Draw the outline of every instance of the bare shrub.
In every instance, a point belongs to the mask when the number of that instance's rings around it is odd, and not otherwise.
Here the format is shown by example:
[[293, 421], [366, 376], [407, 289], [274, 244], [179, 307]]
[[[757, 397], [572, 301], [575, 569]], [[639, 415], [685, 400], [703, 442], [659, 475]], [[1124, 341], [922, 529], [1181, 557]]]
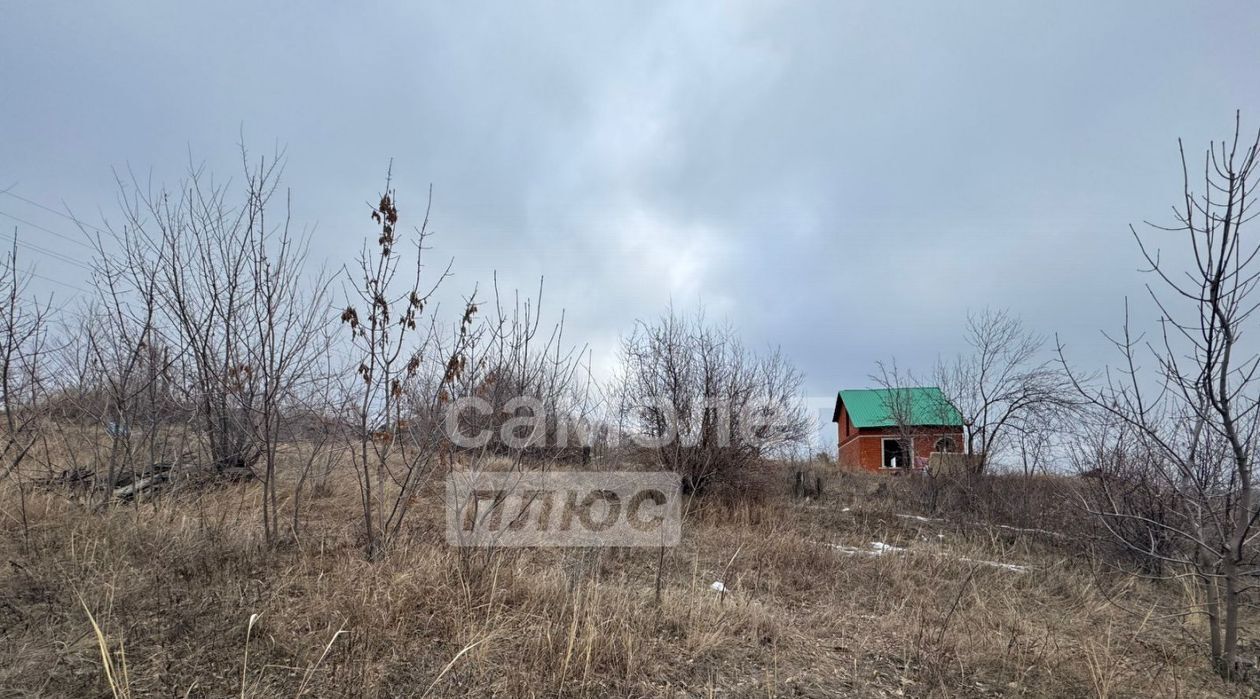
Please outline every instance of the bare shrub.
[[1082, 486], [1081, 495], [1089, 512], [1095, 513], [1103, 535], [1110, 535], [1113, 544], [1110, 548], [1111, 560], [1123, 564], [1132, 565], [1149, 574], [1161, 575], [1167, 572], [1169, 556], [1175, 555], [1176, 541], [1169, 535], [1169, 528], [1175, 526], [1177, 495], [1165, 480], [1155, 475], [1166, 468], [1161, 455], [1146, 448], [1128, 424], [1102, 415], [1094, 415], [1078, 424], [1076, 438], [1068, 453]]
[[745, 348], [731, 327], [708, 324], [701, 312], [689, 319], [671, 309], [654, 323], [639, 322], [631, 335], [623, 340], [621, 352], [622, 373], [613, 391], [619, 403], [620, 412], [631, 435], [649, 445], [659, 466], [681, 474], [685, 491], [699, 493], [714, 482], [733, 478], [765, 457], [788, 452], [804, 443], [810, 427], [800, 395], [802, 376], [778, 351], [758, 356]]
[[[134, 484], [142, 473], [156, 477], [189, 459], [202, 461], [218, 474], [234, 477], [260, 476], [263, 488], [261, 519], [268, 543], [278, 538], [277, 453], [286, 416], [327, 390], [312, 387], [328, 378], [316, 360], [327, 355], [329, 316], [326, 275], [307, 276], [305, 240], [290, 234], [287, 201], [281, 211], [277, 197], [284, 158], [280, 152], [252, 163], [243, 145], [240, 153], [243, 176], [240, 186], [220, 183], [195, 166], [177, 188], [143, 187], [136, 178], [120, 185], [124, 224], [95, 238], [94, 297], [80, 321], [83, 339], [67, 353], [65, 365], [75, 379], [72, 393], [88, 431], [105, 430], [106, 454], [89, 455], [93, 471], [111, 488], [120, 484], [120, 471]], [[62, 435], [68, 446], [75, 436]], [[135, 496], [138, 485], [124, 492]]]
[[[172, 370], [177, 377], [173, 385], [180, 400], [194, 409], [197, 430], [193, 434], [201, 437], [209, 463], [217, 470], [251, 468], [261, 455], [245, 418], [252, 399], [251, 368], [244, 343], [251, 330], [246, 308], [252, 294], [249, 285], [256, 239], [267, 234], [265, 218], [258, 214], [274, 192], [279, 172], [276, 160], [250, 176], [244, 193], [214, 181], [200, 169], [192, 169], [178, 188], [143, 188], [134, 177], [128, 187], [120, 184], [126, 225], [114, 233], [114, 251], [103, 267], [122, 270], [114, 278], [130, 287], [110, 294], [110, 302], [126, 311], [138, 305], [153, 304], [151, 327], [158, 340], [180, 350]], [[138, 345], [144, 337], [130, 338]]]
[[495, 278], [494, 299], [482, 321], [470, 335], [465, 354], [469, 358], [464, 372], [452, 382], [449, 392], [456, 404], [452, 413], [442, 416], [441, 429], [449, 436], [458, 436], [460, 454], [473, 461], [496, 455], [519, 466], [525, 459], [542, 468], [557, 460], [575, 462], [588, 460], [594, 441], [593, 417], [596, 404], [586, 347], [567, 344], [563, 316], [552, 326], [542, 326], [542, 285], [534, 297], [522, 299], [518, 292], [505, 304]]

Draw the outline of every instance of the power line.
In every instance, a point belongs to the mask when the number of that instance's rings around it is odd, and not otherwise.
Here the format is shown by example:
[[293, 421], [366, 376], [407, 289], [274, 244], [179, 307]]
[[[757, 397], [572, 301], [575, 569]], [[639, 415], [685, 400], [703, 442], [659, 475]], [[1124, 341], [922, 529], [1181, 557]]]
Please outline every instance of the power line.
[[96, 231], [103, 234], [108, 234], [109, 232], [96, 226], [87, 223], [65, 212], [63, 212], [7, 190], [0, 190], [0, 194], [4, 194], [48, 212], [71, 221], [79, 225]]
[[21, 247], [29, 249], [49, 256], [59, 261], [72, 265], [89, 272], [94, 271], [90, 266], [76, 259], [59, 252], [42, 247], [26, 241], [11, 235], [0, 234], [0, 239], [9, 241]]
[[94, 249], [88, 244], [52, 230], [0, 210], [0, 215], [22, 224], [42, 231], [58, 238], [94, 251]]
[[90, 292], [83, 288], [73, 284], [45, 276], [29, 270], [28, 271], [19, 273], [24, 274], [72, 289], [83, 294], [90, 294]]
[[[0, 234], [0, 238], [22, 247], [45, 255], [57, 261], [77, 267], [90, 273], [93, 269], [88, 265], [67, 255], [29, 242], [19, 238], [16, 234], [10, 235]], [[55, 237], [91, 250], [91, 246], [65, 235], [4, 212], [0, 210], [0, 215], [22, 224], [42, 231]], [[77, 285], [55, 278], [40, 274], [32, 270], [28, 270], [24, 274], [71, 289], [83, 294], [89, 294], [87, 290]], [[0, 194], [7, 194], [16, 198], [53, 213], [60, 213], [47, 207], [5, 190], [0, 190]], [[73, 217], [65, 216], [73, 221]]]

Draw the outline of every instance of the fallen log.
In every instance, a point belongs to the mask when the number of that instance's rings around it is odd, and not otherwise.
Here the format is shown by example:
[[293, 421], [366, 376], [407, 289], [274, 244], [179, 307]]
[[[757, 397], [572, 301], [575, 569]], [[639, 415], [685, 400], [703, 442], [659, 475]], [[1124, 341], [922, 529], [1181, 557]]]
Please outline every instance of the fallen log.
[[113, 489], [112, 495], [115, 499], [124, 500], [128, 500], [134, 498], [137, 494], [154, 488], [168, 481], [168, 476], [166, 472], [161, 472], [135, 481], [125, 486]]

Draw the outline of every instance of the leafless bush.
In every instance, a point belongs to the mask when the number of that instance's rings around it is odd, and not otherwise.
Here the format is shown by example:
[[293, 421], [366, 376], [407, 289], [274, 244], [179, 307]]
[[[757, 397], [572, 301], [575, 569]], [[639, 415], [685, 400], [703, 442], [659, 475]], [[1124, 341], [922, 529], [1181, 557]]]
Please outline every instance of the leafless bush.
[[102, 506], [111, 500], [113, 488], [136, 480], [158, 463], [168, 466], [181, 458], [192, 436], [188, 428], [193, 412], [173, 398], [171, 382], [172, 351], [158, 341], [151, 327], [128, 316], [123, 308], [103, 306], [98, 300], [84, 308], [73, 329], [78, 331], [57, 351], [58, 389], [49, 406], [50, 418], [44, 437], [57, 446], [55, 462], [49, 464], [50, 475], [56, 472], [61, 480], [86, 487], [86, 495]]
[[299, 285], [303, 264], [301, 244], [289, 234], [287, 211], [273, 212], [283, 162], [280, 154], [251, 166], [243, 148], [244, 186], [239, 189], [216, 182], [200, 168], [192, 168], [177, 189], [143, 188], [136, 179], [120, 184], [126, 224], [101, 249], [97, 278], [101, 299], [99, 314], [121, 318], [101, 334], [136, 356], [149, 346], [176, 347], [163, 369], [178, 403], [191, 407], [209, 459], [216, 469], [251, 468], [263, 454], [253, 422], [255, 409], [277, 401], [276, 377], [266, 375], [274, 369], [277, 337], [286, 333], [285, 342], [308, 333], [326, 307], [320, 283], [304, 289]]
[[[284, 439], [285, 423], [298, 414], [322, 411], [333, 378], [327, 359], [331, 343], [328, 289], [329, 278], [322, 273], [309, 278], [306, 268], [306, 242], [290, 237], [287, 216], [277, 231], [268, 230], [266, 220], [269, 199], [275, 188], [269, 185], [270, 172], [261, 163], [248, 180], [249, 199], [247, 221], [257, 221], [257, 233], [247, 237], [251, 247], [245, 251], [249, 266], [245, 281], [251, 293], [245, 302], [244, 365], [239, 381], [240, 390], [233, 393], [244, 398], [239, 404], [262, 466], [264, 532], [270, 542], [279, 536], [279, 506], [277, 500], [277, 475], [278, 449]], [[303, 476], [330, 440], [325, 432], [312, 440]], [[297, 526], [297, 508], [294, 504], [294, 532]]]
[[1169, 535], [1169, 527], [1175, 527], [1177, 494], [1164, 479], [1154, 475], [1168, 468], [1161, 455], [1146, 448], [1127, 424], [1102, 414], [1078, 424], [1076, 438], [1070, 448], [1069, 457], [1080, 480], [1088, 510], [1096, 513], [1103, 530], [1116, 538], [1112, 560], [1133, 564], [1146, 573], [1160, 575], [1166, 572], [1167, 562], [1176, 552], [1176, 540]]
[[327, 393], [313, 385], [328, 379], [316, 360], [327, 355], [329, 315], [326, 274], [307, 275], [304, 241], [290, 234], [287, 206], [280, 212], [277, 195], [283, 159], [281, 154], [252, 163], [242, 146], [243, 185], [220, 184], [198, 167], [190, 170], [186, 180], [175, 189], [144, 187], [135, 179], [119, 182], [124, 219], [122, 227], [96, 231], [92, 299], [77, 319], [78, 337], [62, 354], [62, 383], [56, 408], [79, 426], [59, 425], [65, 454], [75, 470], [87, 468], [104, 487], [105, 500], [122, 479], [135, 483], [140, 472], [169, 471], [184, 460], [200, 461], [219, 474], [261, 476], [264, 493], [261, 517], [267, 541], [278, 537], [276, 457], [286, 415], [305, 406], [306, 398]]
[[[495, 279], [493, 303], [484, 317], [469, 334], [464, 353], [467, 361], [464, 371], [446, 386], [450, 401], [443, 403], [433, 432], [451, 443], [449, 464], [463, 483], [474, 483], [489, 472], [520, 474], [551, 470], [564, 465], [590, 465], [595, 436], [589, 428], [597, 404], [585, 348], [571, 345], [565, 340], [563, 312], [555, 325], [542, 325], [542, 283], [535, 297], [523, 299], [514, 293], [511, 302], [505, 302]], [[456, 546], [460, 582], [476, 594], [467, 600], [469, 604], [483, 604], [482, 594], [493, 594], [494, 570], [519, 552], [492, 547]], [[444, 504], [457, 512], [453, 520], [481, 524], [501, 511], [495, 503], [485, 507], [475, 498]], [[577, 550], [562, 555], [573, 586], [592, 571], [593, 549]], [[464, 536], [464, 529], [448, 530], [448, 535]]]
[[522, 300], [518, 292], [509, 305], [503, 302], [496, 279], [493, 305], [484, 321], [471, 334], [466, 353], [468, 362], [465, 372], [451, 384], [452, 412], [441, 416], [443, 430], [470, 460], [494, 454], [519, 464], [524, 458], [543, 466], [554, 460], [579, 460], [590, 453], [594, 438], [592, 420], [596, 404], [585, 347], [566, 343], [563, 317], [549, 328], [541, 325], [542, 286], [535, 297]]
[[193, 405], [180, 399], [179, 367], [185, 353], [170, 341], [171, 333], [163, 334], [159, 304], [159, 279], [156, 266], [144, 257], [143, 247], [123, 244], [116, 251], [107, 247], [110, 241], [97, 237], [92, 279], [92, 292], [88, 304], [69, 316], [71, 338], [58, 354], [59, 387], [50, 409], [56, 417], [48, 430], [60, 445], [59, 456], [64, 459], [63, 478], [94, 486], [87, 494], [99, 493], [101, 505], [110, 502], [114, 487], [133, 482], [156, 463], [179, 461], [191, 435], [187, 428], [196, 415]]
[[631, 435], [649, 444], [660, 467], [680, 473], [685, 491], [699, 493], [718, 481], [733, 478], [765, 457], [785, 453], [802, 445], [811, 427], [800, 397], [802, 376], [777, 350], [761, 357], [746, 350], [731, 327], [707, 324], [702, 313], [688, 319], [671, 309], [654, 323], [640, 322], [633, 333], [623, 341], [621, 352], [623, 373], [614, 389], [624, 421]]

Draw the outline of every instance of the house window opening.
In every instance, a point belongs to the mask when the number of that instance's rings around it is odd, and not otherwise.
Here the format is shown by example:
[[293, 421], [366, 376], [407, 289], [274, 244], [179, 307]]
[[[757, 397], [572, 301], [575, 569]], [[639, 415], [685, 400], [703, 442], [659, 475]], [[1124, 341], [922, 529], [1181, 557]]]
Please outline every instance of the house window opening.
[[942, 437], [935, 442], [934, 449], [935, 452], [949, 453], [953, 453], [957, 452], [957, 446], [954, 440], [949, 437]]
[[907, 450], [905, 449], [902, 441], [897, 439], [884, 439], [882, 444], [883, 448], [882, 464], [883, 468], [903, 468], [909, 466]]

